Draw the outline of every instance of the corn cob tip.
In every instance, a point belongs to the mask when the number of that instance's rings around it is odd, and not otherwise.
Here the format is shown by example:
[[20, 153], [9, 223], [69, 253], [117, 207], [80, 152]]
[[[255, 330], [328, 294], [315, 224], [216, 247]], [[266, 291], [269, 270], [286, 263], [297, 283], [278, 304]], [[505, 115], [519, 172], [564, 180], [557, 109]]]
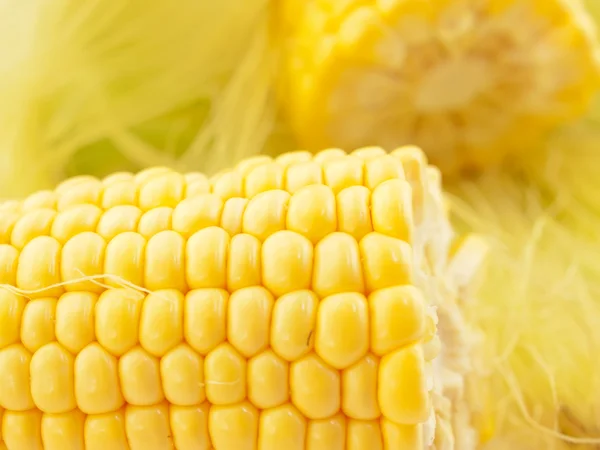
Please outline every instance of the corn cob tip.
[[419, 145], [446, 174], [482, 168], [498, 163], [507, 156], [526, 158], [548, 131], [585, 113], [599, 87], [600, 52], [594, 24], [580, 2], [561, 0], [487, 0], [479, 1], [367, 0], [338, 2], [326, 1], [290, 2], [294, 7], [282, 12], [283, 35], [288, 41], [288, 56], [284, 63], [286, 78], [282, 96], [295, 133], [309, 149], [335, 144], [347, 147], [376, 144], [388, 149], [409, 143]]

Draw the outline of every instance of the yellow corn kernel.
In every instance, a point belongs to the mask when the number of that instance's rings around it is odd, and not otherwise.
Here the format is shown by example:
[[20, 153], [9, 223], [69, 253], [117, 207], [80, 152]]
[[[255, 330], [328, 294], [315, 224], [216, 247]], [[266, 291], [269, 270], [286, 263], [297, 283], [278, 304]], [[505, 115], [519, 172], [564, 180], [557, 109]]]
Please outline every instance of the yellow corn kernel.
[[325, 183], [333, 189], [334, 193], [338, 193], [345, 188], [352, 186], [358, 186], [363, 185], [364, 175], [364, 161], [354, 156], [348, 156], [346, 157], [333, 159], [324, 163], [324, 175]]
[[248, 199], [236, 197], [228, 199], [225, 203], [221, 217], [221, 227], [232, 237], [242, 232], [242, 228], [243, 216], [248, 203]]
[[242, 401], [246, 396], [246, 384], [247, 362], [229, 343], [223, 343], [209, 353], [205, 359], [204, 373], [206, 386], [206, 396], [209, 402], [214, 405], [230, 405]]
[[288, 401], [289, 397], [289, 366], [288, 362], [279, 357], [272, 350], [268, 350], [255, 356], [248, 361], [248, 398], [252, 404], [261, 409], [273, 408], [279, 406]]
[[228, 259], [226, 264], [227, 268], [227, 288], [231, 292], [247, 287], [256, 286], [261, 285], [261, 242], [254, 236], [247, 234], [238, 234], [233, 236], [230, 242]]
[[0, 211], [5, 212], [17, 212], [17, 213], [22, 211], [22, 202], [17, 200], [3, 200], [0, 204]]
[[405, 176], [403, 166], [399, 160], [389, 155], [379, 155], [365, 162], [365, 186], [371, 191], [384, 182], [391, 180], [402, 180]]
[[314, 244], [326, 236], [336, 231], [337, 226], [336, 207], [336, 199], [332, 189], [324, 185], [311, 185], [297, 190], [292, 196], [289, 203], [286, 223], [288, 229], [296, 232], [306, 237]]
[[378, 396], [380, 407], [384, 416], [395, 423], [408, 424], [416, 424], [424, 422], [428, 419], [430, 412], [430, 402], [425, 371], [425, 363], [422, 350], [419, 346], [408, 347], [386, 355], [381, 359], [378, 384]]
[[74, 388], [74, 357], [63, 347], [57, 343], [51, 343], [42, 347], [33, 354], [30, 364], [30, 372], [31, 394], [37, 408], [46, 413], [64, 413], [76, 408], [76, 402]]
[[12, 344], [19, 342], [21, 324], [26, 303], [25, 298], [21, 296], [0, 288], [0, 349]]
[[156, 404], [162, 401], [164, 397], [160, 375], [160, 366], [159, 360], [140, 347], [135, 347], [123, 355], [119, 360], [119, 376], [122, 394], [125, 400], [129, 404], [143, 406]]
[[218, 449], [256, 450], [257, 448], [259, 417], [259, 412], [253, 405], [248, 402], [243, 402], [236, 405], [212, 405], [209, 412], [209, 431], [213, 448]]
[[125, 428], [125, 416], [124, 409], [109, 413], [96, 415], [88, 415], [85, 420], [84, 431], [85, 446], [86, 450], [103, 450], [106, 448], [118, 450], [129, 450], [130, 448], [127, 439]]
[[119, 357], [137, 345], [139, 341], [139, 325], [144, 295], [132, 290], [124, 289], [112, 289], [102, 293], [95, 305], [95, 331], [97, 340], [100, 345], [115, 356]]
[[141, 346], [149, 353], [155, 356], [160, 357], [164, 355], [183, 340], [183, 325], [184, 295], [180, 292], [174, 289], [160, 290], [150, 293], [145, 299], [143, 303], [140, 317], [139, 338]]
[[315, 246], [314, 264], [312, 286], [317, 295], [323, 297], [343, 292], [364, 292], [363, 272], [358, 244], [354, 238], [348, 234], [336, 232], [328, 235]]
[[21, 216], [15, 212], [6, 211], [0, 214], [0, 244], [8, 244], [10, 243], [12, 231], [15, 224]]
[[51, 296], [59, 296], [63, 291], [63, 287], [55, 286], [61, 282], [61, 273], [60, 269], [61, 257], [61, 244], [55, 239], [48, 236], [39, 236], [30, 241], [20, 253], [17, 271], [16, 284], [19, 289], [30, 291], [35, 291], [28, 294], [31, 298], [37, 298]]
[[409, 425], [396, 423], [390, 420], [384, 419], [383, 418], [381, 427], [384, 444], [385, 449], [399, 448], [409, 450], [419, 450], [424, 449], [422, 429], [422, 425]]
[[173, 435], [173, 442], [177, 450], [211, 450], [211, 441], [208, 430], [209, 404], [206, 402], [201, 405], [195, 406], [180, 406], [172, 405], [170, 409], [170, 424]]
[[386, 155], [386, 151], [379, 147], [372, 146], [370, 147], [364, 147], [356, 149], [350, 153], [351, 155], [367, 161]]
[[145, 259], [144, 285], [149, 289], [153, 291], [163, 289], [176, 289], [180, 291], [187, 291], [184, 266], [185, 264], [185, 241], [183, 237], [174, 231], [165, 230], [151, 237], [146, 244]]
[[346, 158], [346, 152], [338, 148], [330, 148], [321, 150], [315, 154], [313, 160], [319, 164], [323, 164], [327, 162]]
[[309, 161], [311, 162], [303, 162], [288, 167], [286, 171], [286, 180], [285, 189], [292, 194], [294, 194], [303, 188], [310, 185], [321, 184], [323, 183], [323, 175], [322, 166], [315, 162]]
[[226, 291], [217, 289], [200, 289], [191, 291], [185, 296], [184, 315], [184, 336], [187, 343], [195, 350], [202, 355], [206, 355], [226, 340], [227, 334], [227, 315], [229, 295]]
[[174, 172], [167, 172], [156, 176], [142, 183], [139, 189], [138, 202], [139, 206], [143, 211], [147, 211], [157, 207], [167, 206], [174, 207], [182, 200], [185, 187], [185, 180], [182, 175]]
[[366, 288], [367, 292], [372, 292], [376, 290], [399, 285], [411, 285], [413, 282], [413, 260], [412, 249], [406, 242], [374, 232], [367, 235], [361, 240], [359, 244], [361, 257], [363, 262]]
[[133, 180], [121, 179], [105, 185], [102, 193], [101, 204], [102, 208], [107, 209], [117, 206], [124, 205], [133, 205], [137, 204], [138, 194], [138, 188], [136, 184]]
[[192, 183], [199, 181], [207, 182], [208, 184], [208, 179], [204, 174], [200, 172], [193, 171], [191, 172], [187, 172], [183, 174], [184, 179], [186, 184], [186, 188]]
[[184, 175], [186, 185], [185, 192], [185, 197], [189, 198], [193, 197], [210, 192], [210, 184], [207, 177], [204, 174], [196, 172], [191, 172]]
[[71, 353], [76, 354], [89, 344], [95, 340], [94, 319], [95, 306], [98, 298], [97, 295], [89, 292], [69, 292], [60, 297], [56, 306], [56, 317], [55, 332], [57, 341]]
[[[61, 261], [61, 277], [63, 281], [68, 283], [64, 286], [66, 291], [81, 291], [100, 292], [105, 289], [100, 283], [104, 268], [104, 262], [106, 246], [106, 242], [100, 235], [90, 232], [83, 232], [72, 238], [65, 244], [62, 250]], [[88, 281], [82, 281], [87, 277], [95, 277], [96, 279]]]
[[271, 345], [273, 349], [279, 356], [288, 361], [295, 361], [305, 355], [312, 350], [314, 341], [313, 336], [316, 322], [318, 303], [318, 298], [313, 292], [305, 290], [288, 293], [277, 299], [273, 308], [271, 328]]
[[259, 165], [248, 172], [244, 179], [244, 196], [248, 198], [252, 198], [262, 192], [264, 192], [283, 188], [284, 167], [276, 163], [269, 163], [267, 164]]
[[134, 181], [134, 175], [130, 172], [123, 171], [121, 172], [116, 172], [106, 176], [101, 180], [104, 186], [109, 186], [115, 183], [123, 181]]
[[373, 190], [371, 201], [372, 214], [374, 219], [373, 224], [374, 231], [412, 243], [414, 231], [413, 226], [412, 190], [408, 182], [400, 179], [392, 179], [382, 183]]
[[370, 314], [371, 320], [370, 335], [371, 351], [377, 355], [382, 356], [423, 338], [426, 330], [425, 300], [419, 290], [412, 286], [396, 286], [375, 291], [369, 297]]
[[228, 330], [228, 340], [244, 357], [249, 358], [266, 349], [269, 343], [269, 337], [271, 314], [274, 301], [270, 292], [264, 288], [260, 287], [253, 287], [239, 290], [233, 293], [229, 299], [227, 328]]
[[85, 185], [90, 183], [94, 184], [98, 181], [96, 177], [88, 175], [81, 175], [72, 177], [61, 182], [56, 186], [55, 190], [56, 194], [61, 195], [71, 190], [75, 187]]
[[56, 191], [58, 195], [57, 204], [57, 211], [63, 211], [73, 206], [85, 204], [95, 205], [99, 204], [103, 186], [98, 180], [92, 179], [88, 179], [69, 186], [64, 186], [64, 190], [59, 186]]
[[96, 230], [107, 242], [119, 234], [126, 232], [132, 232], [137, 230], [139, 221], [142, 215], [142, 211], [134, 205], [120, 205], [105, 211], [100, 218]]
[[0, 407], [10, 411], [26, 411], [35, 407], [30, 390], [30, 373], [31, 355], [22, 345], [15, 344], [0, 350], [0, 366], [2, 369], [0, 372]]
[[310, 420], [307, 427], [306, 448], [312, 450], [346, 450], [346, 420], [344, 414], [338, 414], [327, 419]]
[[41, 421], [41, 435], [44, 449], [51, 450], [59, 450], [68, 448], [75, 450], [83, 450], [86, 448], [84, 442], [84, 430], [85, 416], [80, 410], [74, 410], [69, 412], [61, 414], [44, 414]]
[[278, 155], [275, 159], [275, 163], [276, 162], [287, 168], [287, 167], [310, 161], [313, 156], [310, 152], [306, 151], [296, 150], [298, 151], [292, 151]]
[[386, 447], [384, 444], [380, 421], [370, 421], [354, 420], [352, 419], [348, 421], [347, 428], [347, 450], [363, 450], [363, 449], [378, 450], [400, 448], [404, 449], [404, 447], [391, 445], [387, 445], [390, 442], [393, 444], [393, 441], [386, 440]]
[[125, 232], [114, 237], [108, 244], [105, 251], [104, 272], [106, 276], [104, 281], [107, 285], [118, 288], [124, 286], [124, 283], [130, 283], [136, 286], [141, 286], [144, 281], [144, 276], [146, 245], [147, 245], [146, 239], [139, 234], [134, 232]]
[[174, 209], [172, 219], [172, 229], [187, 238], [202, 229], [214, 226], [219, 226], [224, 204], [222, 199], [214, 194], [204, 194], [181, 201]]
[[54, 210], [56, 206], [56, 192], [49, 190], [43, 190], [34, 193], [30, 195], [23, 201], [22, 208], [24, 212], [33, 210], [41, 208], [45, 208]]
[[11, 237], [11, 244], [17, 249], [22, 249], [29, 241], [38, 236], [49, 235], [52, 224], [56, 214], [55, 210], [45, 208], [33, 210], [23, 215], [15, 224], [12, 230]]
[[357, 363], [345, 369], [342, 373], [342, 409], [345, 415], [353, 419], [372, 420], [377, 419], [381, 413], [378, 401], [378, 388], [379, 360], [375, 355], [368, 354]]
[[13, 286], [16, 285], [17, 268], [19, 257], [19, 251], [10, 245], [4, 244], [0, 244], [0, 284], [5, 284]]
[[440, 354], [442, 349], [442, 345], [441, 340], [437, 334], [432, 340], [423, 344], [424, 359], [429, 362], [435, 359]]
[[260, 415], [258, 437], [258, 450], [278, 450], [283, 448], [293, 450], [305, 450], [306, 428], [307, 428], [306, 419], [300, 414], [296, 408], [289, 404], [274, 408], [263, 410]]
[[169, 351], [161, 360], [160, 364], [161, 378], [166, 399], [173, 405], [188, 406], [200, 405], [205, 399], [204, 366], [204, 359], [190, 348], [188, 345], [182, 344]]
[[315, 354], [312, 353], [292, 363], [290, 369], [290, 377], [291, 397], [294, 404], [305, 416], [311, 419], [322, 419], [334, 415], [340, 409], [341, 399], [340, 389], [341, 385], [339, 373], [329, 366]]
[[315, 333], [315, 349], [318, 355], [327, 363], [337, 369], [344, 369], [355, 363], [366, 354], [369, 348], [369, 323], [367, 302], [363, 295], [355, 293], [343, 293], [327, 297], [320, 302], [317, 317]]
[[424, 323], [423, 343], [428, 343], [437, 336], [437, 325], [438, 319], [435, 313], [430, 312], [424, 316]]
[[217, 176], [213, 184], [212, 191], [214, 194], [220, 197], [224, 200], [226, 200], [237, 197], [243, 197], [244, 193], [243, 184], [243, 179], [240, 173], [235, 171], [228, 171]]
[[426, 185], [427, 181], [426, 176], [426, 171], [428, 164], [425, 154], [419, 148], [412, 146], [403, 146], [391, 152], [391, 156], [400, 161], [404, 169], [406, 179], [409, 183], [412, 191], [412, 205], [415, 221], [417, 224], [421, 223], [423, 217], [424, 199], [425, 193], [427, 189]]
[[[21, 342], [30, 352], [34, 352], [43, 346], [55, 340], [55, 325], [56, 317], [57, 299], [53, 298], [42, 298], [29, 301], [24, 307], [21, 326]], [[0, 330], [5, 330], [7, 329], [0, 325]]]
[[142, 185], [147, 182], [154, 178], [156, 178], [168, 173], [173, 172], [171, 168], [163, 166], [158, 166], [156, 167], [152, 167], [144, 169], [140, 171], [134, 175], [134, 180], [138, 185]]
[[32, 409], [24, 412], [12, 411], [8, 410], [4, 412], [2, 423], [2, 434], [4, 442], [8, 449], [44, 450], [41, 434], [41, 428], [42, 412], [36, 409]]
[[21, 212], [22, 210], [22, 202], [18, 200], [3, 200], [0, 204], [0, 211], [7, 212]]
[[259, 155], [257, 156], [249, 157], [239, 162], [235, 168], [236, 171], [241, 174], [244, 178], [254, 169], [259, 166], [271, 163], [273, 160], [270, 156], [264, 155]]
[[242, 227], [242, 231], [252, 235], [263, 241], [272, 234], [286, 228], [286, 213], [290, 196], [288, 192], [281, 190], [274, 190], [259, 194], [250, 200], [244, 212]]
[[297, 290], [309, 289], [313, 272], [313, 248], [311, 243], [305, 236], [286, 230], [276, 232], [268, 237], [263, 243], [261, 256], [262, 270], [262, 281], [265, 287], [278, 296]]
[[168, 406], [165, 403], [152, 406], [141, 406], [127, 405], [125, 413], [125, 423], [127, 439], [132, 450], [142, 449], [151, 450], [174, 450], [170, 427]]
[[144, 238], [149, 239], [153, 236], [163, 231], [170, 230], [172, 222], [173, 209], [169, 207], [158, 207], [144, 213], [140, 219], [138, 225], [138, 231]]
[[77, 205], [58, 213], [53, 221], [50, 235], [63, 244], [80, 233], [85, 232], [92, 232], [96, 230], [100, 219], [102, 215], [102, 210], [94, 205], [83, 204], [85, 205]]
[[118, 363], [116, 358], [108, 352], [97, 343], [92, 343], [80, 351], [75, 359], [74, 373], [75, 387], [75, 396], [78, 408], [85, 414], [102, 414], [117, 410], [124, 405], [124, 401], [119, 384]]
[[188, 239], [185, 252], [186, 258], [186, 281], [190, 289], [207, 288], [225, 288], [227, 273], [226, 266], [228, 257], [230, 237], [228, 233], [221, 228], [214, 226], [210, 226], [195, 233]]
[[337, 204], [338, 230], [348, 234], [358, 241], [359, 241], [367, 234], [373, 231], [370, 200], [371, 195], [371, 191], [367, 188], [363, 186], [353, 186], [345, 189], [338, 193], [336, 198]]

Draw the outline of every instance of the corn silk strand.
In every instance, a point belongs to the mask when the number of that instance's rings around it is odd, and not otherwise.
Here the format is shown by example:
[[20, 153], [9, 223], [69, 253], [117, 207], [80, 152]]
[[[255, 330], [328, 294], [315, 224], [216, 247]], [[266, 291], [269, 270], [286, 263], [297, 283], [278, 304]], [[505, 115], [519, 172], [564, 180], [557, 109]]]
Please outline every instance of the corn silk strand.
[[0, 1], [0, 99], [0, 198], [25, 195], [36, 190], [50, 187], [66, 177], [81, 173], [103, 176], [117, 170], [138, 170], [147, 166], [166, 165], [179, 169], [211, 172], [228, 165], [243, 155], [261, 151], [273, 126], [273, 110], [269, 91], [272, 84], [274, 55], [269, 40], [270, 21], [268, 0], [206, 2], [193, 0], [170, 1], [72, 0], [54, 0], [50, 2], [25, 1]]
[[478, 301], [467, 306], [466, 315], [486, 333], [478, 358], [478, 378], [475, 382], [474, 407], [478, 403], [485, 416], [494, 418], [490, 439], [483, 449], [557, 449], [570, 448], [593, 449], [600, 444], [600, 346], [600, 204], [600, 127], [586, 122], [558, 133], [543, 150], [527, 161], [521, 161], [510, 169], [485, 174], [476, 180], [458, 182], [451, 187], [452, 212], [459, 228], [482, 233], [491, 246]]

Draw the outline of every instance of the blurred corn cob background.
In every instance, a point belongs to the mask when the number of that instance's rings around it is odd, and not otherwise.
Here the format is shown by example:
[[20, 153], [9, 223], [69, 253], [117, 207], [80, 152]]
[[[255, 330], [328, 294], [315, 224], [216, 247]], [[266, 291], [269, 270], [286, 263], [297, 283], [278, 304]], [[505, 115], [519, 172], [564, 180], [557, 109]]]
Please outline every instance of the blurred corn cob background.
[[480, 233], [488, 240], [490, 258], [476, 300], [462, 307], [473, 326], [483, 330], [473, 361], [476, 376], [467, 386], [483, 449], [594, 448], [600, 444], [600, 258], [600, 103], [598, 95], [600, 2], [593, 0], [323, 0], [178, 1], [58, 0], [51, 2], [5, 0], [0, 2], [0, 198], [16, 198], [50, 187], [71, 175], [88, 174], [100, 177], [119, 170], [137, 170], [156, 165], [214, 173], [254, 154], [275, 155], [296, 147], [313, 151], [330, 146], [349, 150], [366, 145], [380, 145], [389, 150], [405, 144], [419, 144], [444, 174], [450, 212], [459, 230]]

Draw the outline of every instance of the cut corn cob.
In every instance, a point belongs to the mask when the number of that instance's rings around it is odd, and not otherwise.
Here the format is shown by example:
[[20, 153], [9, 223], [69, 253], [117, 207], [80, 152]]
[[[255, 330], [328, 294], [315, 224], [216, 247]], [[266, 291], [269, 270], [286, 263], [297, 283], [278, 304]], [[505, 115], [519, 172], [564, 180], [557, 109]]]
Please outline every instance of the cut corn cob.
[[[455, 300], [469, 277], [449, 261], [452, 232], [445, 214], [438, 170], [428, 166], [422, 151], [408, 146], [387, 154], [379, 148], [362, 148], [349, 155], [335, 148], [318, 153], [292, 152], [273, 159], [262, 157], [245, 160], [234, 169], [208, 179], [200, 173], [181, 174], [165, 168], [152, 168], [136, 174], [115, 174], [102, 180], [84, 176], [65, 181], [53, 191], [38, 192], [22, 201], [0, 205], [0, 440], [8, 450], [39, 449], [132, 449], [301, 450], [452, 449], [469, 450], [475, 442], [465, 410], [461, 386], [468, 370], [466, 332]], [[464, 251], [456, 261], [472, 272]]]
[[507, 154], [531, 151], [548, 130], [583, 114], [597, 91], [600, 62], [595, 26], [578, 0], [286, 0], [281, 13], [282, 32], [287, 38], [283, 101], [294, 131], [302, 145], [312, 150], [332, 145], [350, 147], [377, 144], [389, 149], [409, 143], [421, 146], [444, 173], [483, 167], [497, 162]]

